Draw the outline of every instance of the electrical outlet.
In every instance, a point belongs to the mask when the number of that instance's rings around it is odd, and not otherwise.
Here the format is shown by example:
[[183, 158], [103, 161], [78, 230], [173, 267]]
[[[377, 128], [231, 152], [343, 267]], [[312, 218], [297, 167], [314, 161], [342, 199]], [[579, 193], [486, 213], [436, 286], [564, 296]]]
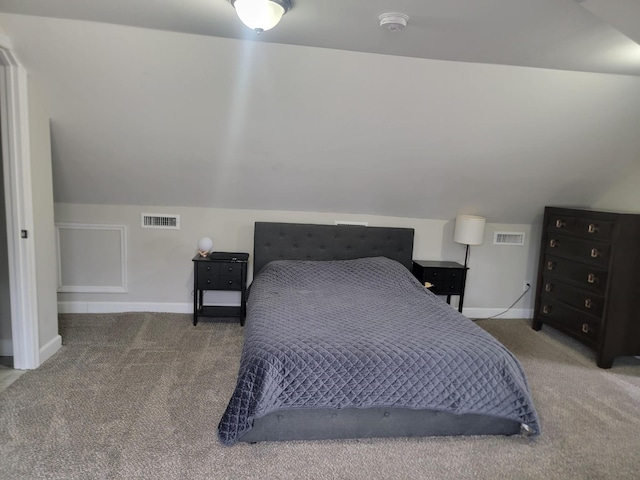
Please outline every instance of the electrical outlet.
[[523, 291], [526, 291], [532, 287], [532, 285], [531, 280], [525, 280], [523, 284]]

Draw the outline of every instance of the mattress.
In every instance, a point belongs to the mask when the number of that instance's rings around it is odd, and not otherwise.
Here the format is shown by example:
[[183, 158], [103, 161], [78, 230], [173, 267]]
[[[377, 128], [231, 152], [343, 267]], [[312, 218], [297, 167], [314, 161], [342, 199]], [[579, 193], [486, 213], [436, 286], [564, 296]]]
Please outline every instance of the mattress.
[[253, 420], [274, 412], [291, 409], [392, 407], [433, 410], [458, 414], [480, 414], [518, 421], [528, 435], [536, 436], [541, 431], [524, 372], [516, 358], [493, 337], [423, 287], [404, 266], [384, 256], [352, 260], [332, 261], [312, 261], [286, 260], [269, 262], [253, 281], [248, 302], [245, 338], [237, 384], [217, 430], [222, 444], [232, 445], [252, 428]]

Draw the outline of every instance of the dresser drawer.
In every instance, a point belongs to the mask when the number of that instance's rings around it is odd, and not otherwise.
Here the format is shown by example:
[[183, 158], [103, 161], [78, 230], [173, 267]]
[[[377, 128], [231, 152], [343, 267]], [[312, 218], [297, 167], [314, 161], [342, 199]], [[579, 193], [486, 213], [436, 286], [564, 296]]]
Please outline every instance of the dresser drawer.
[[581, 340], [595, 345], [599, 340], [600, 321], [589, 315], [565, 305], [543, 294], [541, 298], [540, 310], [539, 314], [541, 319], [565, 331], [575, 337]]
[[545, 255], [543, 269], [543, 275], [557, 278], [564, 282], [574, 285], [592, 292], [596, 292], [602, 294], [606, 292], [608, 273], [606, 269], [577, 262], [569, 259], [547, 255]]
[[587, 263], [607, 267], [609, 263], [611, 249], [610, 244], [604, 243], [582, 238], [550, 234], [546, 246], [546, 252], [552, 254], [575, 259]]
[[577, 220], [576, 234], [593, 239], [604, 241], [610, 241], [613, 235], [613, 230], [615, 224], [613, 220], [598, 219], [586, 217], [588, 218], [581, 218]]
[[575, 233], [578, 221], [577, 217], [565, 214], [557, 213], [549, 214], [547, 223], [546, 228], [548, 232], [571, 234]]
[[604, 309], [604, 296], [592, 292], [588, 292], [564, 283], [552, 277], [546, 276], [543, 279], [542, 289], [546, 298], [550, 298], [573, 307], [601, 319]]

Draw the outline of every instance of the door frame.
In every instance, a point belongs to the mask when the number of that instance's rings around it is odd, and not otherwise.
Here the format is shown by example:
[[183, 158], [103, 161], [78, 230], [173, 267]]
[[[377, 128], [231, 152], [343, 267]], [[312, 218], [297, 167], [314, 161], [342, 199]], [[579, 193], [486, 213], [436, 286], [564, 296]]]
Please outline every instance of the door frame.
[[[0, 34], [0, 127], [2, 138], [2, 160], [4, 175], [11, 313], [13, 360], [15, 369], [34, 369], [40, 365], [37, 294], [31, 178], [31, 163], [29, 133], [27, 73], [14, 54], [8, 37]], [[22, 238], [25, 231], [27, 238]]]

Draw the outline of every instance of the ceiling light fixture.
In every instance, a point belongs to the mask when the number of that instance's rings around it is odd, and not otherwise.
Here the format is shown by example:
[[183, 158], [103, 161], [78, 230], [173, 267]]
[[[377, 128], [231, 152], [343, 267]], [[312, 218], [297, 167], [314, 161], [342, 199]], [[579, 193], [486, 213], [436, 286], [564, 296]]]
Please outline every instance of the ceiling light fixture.
[[379, 16], [380, 24], [381, 27], [384, 27], [391, 31], [398, 31], [404, 29], [406, 26], [409, 18], [406, 14], [400, 13], [385, 13]]
[[235, 9], [238, 16], [245, 25], [259, 33], [269, 30], [276, 26], [279, 22], [284, 14], [291, 8], [291, 0], [229, 0]]

